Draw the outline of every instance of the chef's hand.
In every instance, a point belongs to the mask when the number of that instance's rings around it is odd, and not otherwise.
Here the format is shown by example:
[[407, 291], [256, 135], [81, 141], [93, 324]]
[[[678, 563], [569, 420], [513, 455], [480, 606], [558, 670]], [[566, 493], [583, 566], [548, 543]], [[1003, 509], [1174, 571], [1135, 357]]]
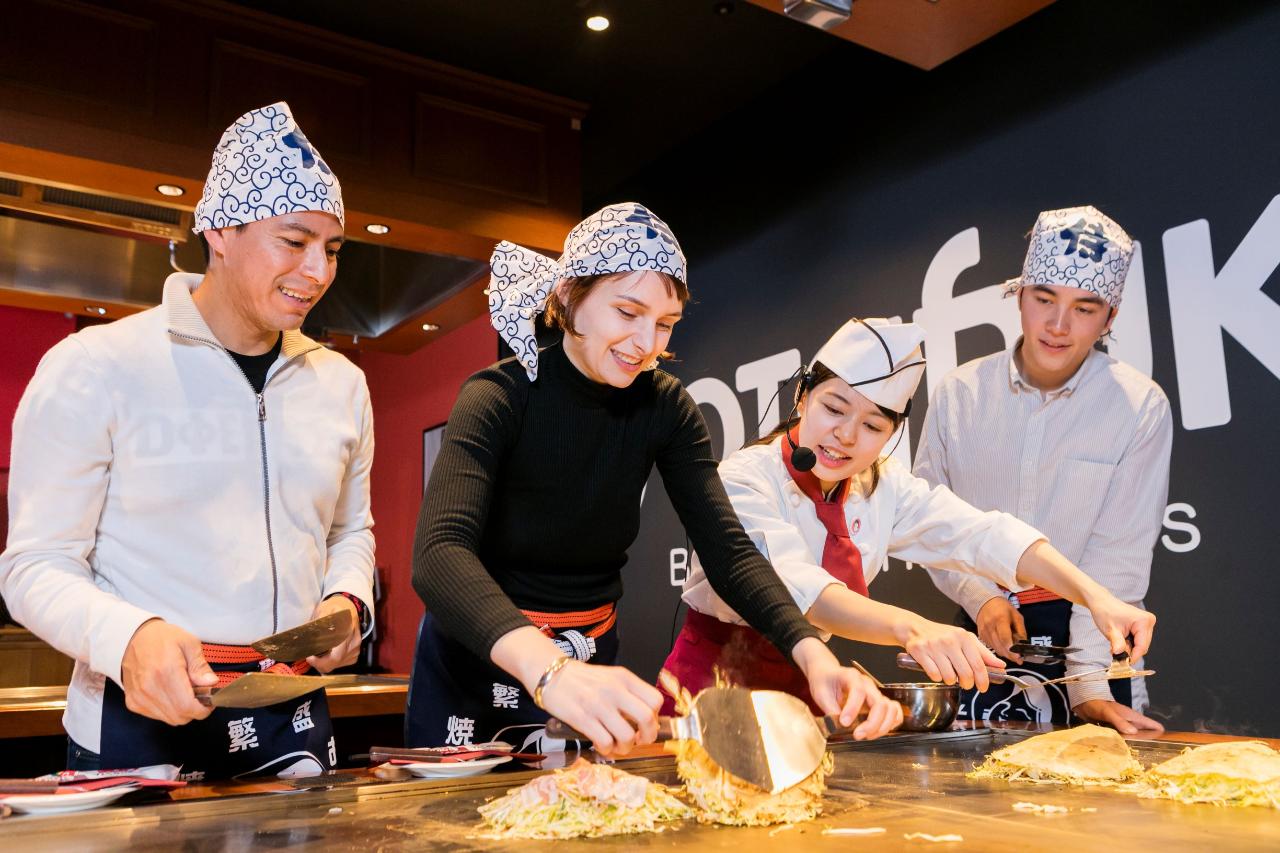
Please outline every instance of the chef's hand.
[[352, 628], [348, 635], [337, 645], [324, 654], [311, 656], [306, 659], [309, 664], [320, 673], [328, 673], [335, 669], [351, 665], [357, 661], [361, 646], [361, 638], [359, 613], [354, 604], [341, 594], [328, 597], [321, 601], [312, 614], [312, 620], [347, 609], [352, 615]]
[[1022, 664], [1022, 657], [1012, 652], [1010, 648], [1013, 643], [1025, 639], [1027, 635], [1023, 618], [1016, 608], [1003, 596], [995, 596], [984, 603], [978, 612], [975, 620], [978, 630], [978, 637], [986, 646], [1002, 657]]
[[135, 632], [126, 648], [122, 661], [122, 684], [128, 709], [138, 714], [176, 726], [209, 716], [213, 709], [200, 703], [195, 697], [193, 686], [211, 687], [217, 684], [217, 677], [204, 659], [200, 640], [190, 633], [158, 618], [143, 623]]
[[636, 746], [655, 742], [658, 730], [657, 715], [662, 703], [662, 696], [658, 689], [623, 667], [590, 664], [574, 660], [563, 666], [542, 690], [543, 709], [590, 739], [594, 749], [604, 757], [625, 756]]
[[837, 717], [841, 725], [847, 727], [853, 724], [865, 704], [867, 718], [853, 730], [855, 740], [875, 739], [897, 728], [902, 723], [903, 715], [901, 705], [881, 695], [872, 680], [853, 668], [842, 667], [824, 643], [816, 637], [807, 637], [796, 644], [791, 655], [804, 673], [814, 702], [823, 712]]
[[1083, 702], [1073, 707], [1072, 711], [1079, 717], [1087, 722], [1096, 723], [1110, 726], [1125, 735], [1134, 735], [1146, 730], [1157, 735], [1165, 730], [1162, 724], [1116, 701], [1096, 699]]
[[1005, 665], [970, 632], [958, 627], [946, 625], [918, 617], [908, 622], [899, 641], [906, 650], [920, 665], [931, 680], [951, 684], [959, 683], [963, 689], [976, 688], [980, 691], [986, 691], [990, 683], [987, 668], [1003, 669]]
[[[1132, 661], [1144, 656], [1149, 649], [1156, 620], [1154, 614], [1121, 601], [1104, 588], [1098, 587], [1096, 593], [1090, 596], [1086, 604], [1096, 625], [1109, 642], [1113, 654], [1127, 653]], [[1131, 648], [1127, 641], [1128, 636], [1134, 640]]]

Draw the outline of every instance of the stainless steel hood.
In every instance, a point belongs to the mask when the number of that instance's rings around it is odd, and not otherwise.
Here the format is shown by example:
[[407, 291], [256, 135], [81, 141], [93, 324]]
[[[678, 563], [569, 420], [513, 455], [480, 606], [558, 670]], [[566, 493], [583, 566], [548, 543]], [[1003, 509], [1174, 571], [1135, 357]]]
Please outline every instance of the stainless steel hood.
[[[144, 235], [126, 236], [76, 224], [45, 221], [25, 211], [0, 210], [0, 286], [36, 294], [83, 299], [88, 314], [97, 302], [124, 303], [148, 307], [159, 303], [165, 278], [172, 272], [168, 242]], [[342, 250], [337, 277], [324, 299], [310, 312], [304, 330], [320, 338], [329, 332], [373, 339], [458, 292], [483, 272], [486, 264], [472, 259], [407, 251], [350, 240]], [[185, 271], [200, 272], [205, 264], [198, 240], [189, 240], [176, 246], [175, 261]]]

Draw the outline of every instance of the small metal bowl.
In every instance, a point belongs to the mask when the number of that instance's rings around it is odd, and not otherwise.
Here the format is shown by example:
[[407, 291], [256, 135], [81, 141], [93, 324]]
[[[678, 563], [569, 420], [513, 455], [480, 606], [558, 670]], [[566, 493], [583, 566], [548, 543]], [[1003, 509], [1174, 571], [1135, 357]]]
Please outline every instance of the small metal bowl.
[[926, 732], [946, 730], [954, 721], [959, 707], [959, 686], [928, 682], [920, 683], [887, 683], [881, 690], [883, 695], [898, 702], [903, 707], [904, 719], [898, 730], [912, 732]]

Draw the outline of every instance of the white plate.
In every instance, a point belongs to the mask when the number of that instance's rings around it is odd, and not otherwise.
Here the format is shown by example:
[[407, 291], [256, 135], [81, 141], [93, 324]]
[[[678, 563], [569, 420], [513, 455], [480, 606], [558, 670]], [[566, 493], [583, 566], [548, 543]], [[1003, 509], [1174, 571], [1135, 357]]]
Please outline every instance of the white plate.
[[453, 762], [419, 762], [400, 766], [410, 771], [414, 776], [422, 778], [456, 778], [483, 774], [488, 772], [497, 766], [512, 760], [510, 756], [497, 756], [488, 758]]
[[74, 812], [92, 809], [108, 804], [131, 792], [138, 790], [137, 785], [126, 785], [91, 791], [59, 794], [35, 794], [7, 795], [0, 798], [0, 802], [11, 807], [14, 811], [32, 814], [56, 814]]

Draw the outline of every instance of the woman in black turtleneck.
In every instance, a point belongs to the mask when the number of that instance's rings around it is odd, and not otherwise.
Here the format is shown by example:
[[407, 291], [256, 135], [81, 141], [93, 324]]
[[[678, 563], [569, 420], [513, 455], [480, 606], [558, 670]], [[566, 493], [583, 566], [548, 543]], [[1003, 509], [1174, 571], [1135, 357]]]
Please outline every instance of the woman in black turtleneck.
[[[701, 412], [676, 378], [652, 367], [663, 353], [687, 298], [683, 257], [667, 226], [638, 204], [622, 204], [600, 210], [571, 231], [559, 264], [505, 242], [495, 251], [490, 299], [496, 326], [518, 354], [469, 378], [452, 411], [426, 493], [416, 535], [413, 582], [428, 608], [420, 632], [406, 721], [406, 746], [434, 746], [495, 739], [534, 744], [549, 712], [585, 734], [606, 754], [619, 754], [655, 738], [659, 691], [613, 662], [617, 652], [615, 604], [621, 596], [621, 569], [638, 531], [641, 493], [654, 464], [715, 590], [802, 669], [819, 706], [851, 722], [865, 697], [871, 712], [856, 734], [875, 737], [897, 724], [901, 712], [856, 671], [840, 667], [745, 533], [723, 491]], [[565, 330], [563, 343], [538, 352], [533, 341], [532, 318], [546, 302], [549, 323]]]

